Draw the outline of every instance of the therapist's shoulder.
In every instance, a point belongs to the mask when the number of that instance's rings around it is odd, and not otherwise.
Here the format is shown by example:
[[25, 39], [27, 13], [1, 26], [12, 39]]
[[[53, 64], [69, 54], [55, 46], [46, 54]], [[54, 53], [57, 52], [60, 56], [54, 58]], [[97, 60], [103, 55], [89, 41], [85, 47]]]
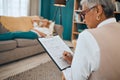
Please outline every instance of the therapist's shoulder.
[[95, 38], [91, 32], [92, 31], [89, 31], [93, 29], [85, 29], [84, 31], [80, 33], [78, 37], [78, 41], [82, 41], [81, 40], [85, 42], [90, 42], [88, 41], [95, 42]]
[[80, 37], [85, 37], [91, 35], [89, 36], [93, 35], [91, 33], [91, 29], [86, 29], [80, 33], [79, 36]]

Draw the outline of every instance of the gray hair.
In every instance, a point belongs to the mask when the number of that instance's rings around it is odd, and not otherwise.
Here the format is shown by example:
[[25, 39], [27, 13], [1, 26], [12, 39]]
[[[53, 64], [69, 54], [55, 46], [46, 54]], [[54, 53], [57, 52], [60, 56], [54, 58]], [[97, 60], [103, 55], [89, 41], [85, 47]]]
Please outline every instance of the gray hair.
[[81, 3], [81, 5], [85, 4], [86, 6], [90, 8], [91, 7], [95, 6], [96, 5], [101, 5], [104, 11], [106, 17], [108, 18], [113, 17], [115, 8], [115, 4], [114, 4], [113, 0], [82, 0]]

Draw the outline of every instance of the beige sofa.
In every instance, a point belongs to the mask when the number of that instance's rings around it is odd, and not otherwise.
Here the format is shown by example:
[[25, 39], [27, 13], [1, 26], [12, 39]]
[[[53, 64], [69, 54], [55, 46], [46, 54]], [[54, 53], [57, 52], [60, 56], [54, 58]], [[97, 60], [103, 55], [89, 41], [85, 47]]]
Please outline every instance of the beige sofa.
[[[28, 57], [38, 54], [43, 53], [44, 51], [44, 50], [37, 40], [38, 39], [31, 40], [33, 39], [13, 39], [15, 40], [0, 41], [0, 65], [6, 64], [14, 61], [22, 59]], [[32, 25], [31, 18], [27, 17], [21, 18], [22, 17], [17, 17], [19, 18], [5, 16], [5, 18], [4, 22], [7, 23], [11, 23], [6, 25], [11, 25], [10, 28], [10, 30], [8, 30], [9, 28], [8, 26], [6, 30], [6, 26], [5, 28], [4, 25], [3, 25], [1, 20], [2, 16], [0, 18], [0, 34], [10, 31], [12, 31], [12, 28], [14, 32], [16, 30], [26, 31], [32, 28], [30, 25]], [[59, 34], [60, 36], [62, 35], [63, 27], [60, 25], [55, 24], [54, 28], [54, 32], [55, 34]], [[21, 24], [25, 24], [26, 25], [22, 28], [21, 26], [24, 26]], [[17, 24], [19, 28], [14, 27], [16, 26]]]

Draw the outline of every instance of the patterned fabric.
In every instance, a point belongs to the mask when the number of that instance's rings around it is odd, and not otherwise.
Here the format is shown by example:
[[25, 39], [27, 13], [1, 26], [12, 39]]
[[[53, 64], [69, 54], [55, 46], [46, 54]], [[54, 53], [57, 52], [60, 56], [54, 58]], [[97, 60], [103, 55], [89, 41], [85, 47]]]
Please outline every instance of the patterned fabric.
[[13, 31], [11, 32], [16, 31], [28, 31], [33, 28], [32, 21], [30, 17], [11, 17], [5, 16], [1, 16], [1, 23], [4, 27], [10, 31]]

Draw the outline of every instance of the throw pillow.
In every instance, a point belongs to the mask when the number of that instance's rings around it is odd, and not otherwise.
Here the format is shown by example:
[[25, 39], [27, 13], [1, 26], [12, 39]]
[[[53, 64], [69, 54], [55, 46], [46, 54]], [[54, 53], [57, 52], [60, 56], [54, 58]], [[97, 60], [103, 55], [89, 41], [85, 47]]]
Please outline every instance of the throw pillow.
[[49, 30], [50, 30], [50, 34], [53, 35], [55, 22], [50, 21]]

